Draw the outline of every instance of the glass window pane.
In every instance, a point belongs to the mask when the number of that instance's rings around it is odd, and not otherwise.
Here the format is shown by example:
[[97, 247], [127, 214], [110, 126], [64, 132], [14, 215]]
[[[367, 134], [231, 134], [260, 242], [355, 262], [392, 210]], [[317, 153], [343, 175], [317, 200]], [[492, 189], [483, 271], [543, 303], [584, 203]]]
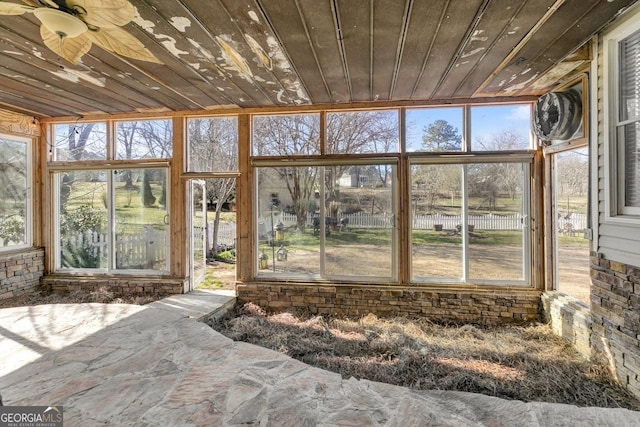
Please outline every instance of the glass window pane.
[[116, 147], [117, 159], [126, 160], [132, 159], [171, 158], [172, 154], [173, 132], [171, 120], [152, 120], [142, 121], [120, 122], [116, 123]]
[[[320, 275], [320, 254], [319, 223], [315, 214], [319, 210], [318, 175], [319, 171], [318, 167], [283, 167], [281, 168], [257, 168], [258, 196], [257, 223], [258, 237], [258, 274], [275, 273], [289, 276], [302, 275]], [[286, 257], [282, 252], [278, 261], [278, 251], [281, 247], [287, 251]]]
[[316, 114], [300, 114], [257, 116], [253, 118], [252, 155], [257, 156], [279, 156], [312, 155], [320, 154], [320, 115]]
[[97, 123], [57, 124], [53, 126], [54, 139], [53, 156], [53, 160], [60, 161], [106, 160], [107, 156], [106, 123], [99, 122]]
[[426, 152], [461, 151], [463, 148], [463, 108], [459, 107], [445, 107], [439, 108], [407, 109], [406, 113], [406, 149], [409, 152], [420, 151]]
[[60, 264], [61, 268], [88, 269], [106, 269], [108, 257], [108, 238], [107, 211], [108, 199], [107, 187], [108, 171], [74, 171], [74, 172], [57, 173], [58, 199]]
[[325, 276], [358, 278], [370, 277], [389, 278], [393, 277], [394, 253], [395, 204], [393, 194], [395, 171], [393, 165], [377, 165], [337, 166], [325, 167], [324, 215], [325, 219]]
[[369, 111], [347, 112], [327, 113], [326, 118], [327, 140], [326, 153], [331, 154], [385, 153], [399, 152], [399, 134], [398, 113], [397, 109], [389, 111]]
[[187, 123], [188, 133], [188, 172], [213, 172], [238, 171], [238, 126], [236, 117], [221, 117], [219, 118], [190, 118]]
[[478, 106], [471, 107], [471, 151], [498, 151], [532, 149], [532, 141], [530, 129], [531, 117], [531, 104], [526, 104], [514, 105]]
[[153, 270], [157, 272], [166, 272], [168, 268], [167, 244], [168, 224], [167, 169], [130, 169], [114, 171], [115, 249], [115, 269], [134, 269]]
[[640, 118], [640, 77], [637, 72], [640, 68], [640, 29], [620, 42], [619, 47], [619, 74], [620, 72], [619, 81], [620, 111], [619, 116], [621, 121]]
[[28, 167], [27, 146], [25, 142], [12, 140], [4, 138], [0, 138], [0, 177], [0, 248], [27, 244], [26, 239], [28, 212], [29, 207], [28, 203], [29, 175]]
[[525, 241], [524, 212], [525, 177], [523, 164], [514, 163], [467, 164], [468, 205], [469, 276], [470, 280], [524, 280], [524, 245]]
[[554, 222], [557, 245], [556, 262], [558, 275], [556, 279], [557, 289], [582, 301], [588, 305], [590, 304], [590, 241], [584, 238], [584, 231], [588, 228], [589, 156], [587, 147], [564, 152], [554, 155], [555, 167], [555, 173], [553, 182], [556, 217]]
[[414, 165], [411, 169], [412, 239], [412, 277], [414, 281], [435, 278], [449, 278], [457, 280], [461, 280], [463, 276], [463, 249], [460, 228], [462, 221], [462, 165]]

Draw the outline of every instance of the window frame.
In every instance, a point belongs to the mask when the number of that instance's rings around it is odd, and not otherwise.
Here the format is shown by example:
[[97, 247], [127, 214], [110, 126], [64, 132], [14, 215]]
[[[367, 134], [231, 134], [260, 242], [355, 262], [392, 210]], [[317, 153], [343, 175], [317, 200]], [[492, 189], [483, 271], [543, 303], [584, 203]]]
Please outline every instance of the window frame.
[[626, 206], [625, 202], [624, 147], [625, 142], [621, 134], [624, 130], [625, 125], [640, 122], [640, 118], [620, 120], [620, 74], [620, 43], [626, 38], [640, 31], [640, 25], [637, 20], [631, 19], [603, 36], [602, 42], [603, 48], [603, 89], [605, 96], [603, 100], [604, 124], [604, 170], [605, 190], [604, 194], [605, 208], [605, 222], [620, 223], [640, 226], [640, 207]]
[[24, 242], [23, 244], [0, 247], [0, 253], [26, 249], [33, 246], [33, 217], [34, 213], [33, 194], [34, 177], [33, 158], [33, 146], [34, 142], [32, 138], [24, 137], [1, 133], [0, 137], [15, 142], [24, 143], [26, 151], [25, 165], [26, 185], [26, 192], [27, 198], [25, 202], [26, 211], [24, 217], [25, 230], [24, 231]]
[[[532, 262], [533, 256], [531, 219], [532, 215], [532, 175], [534, 156], [530, 150], [522, 150], [519, 154], [504, 155], [488, 152], [463, 153], [455, 156], [442, 155], [426, 156], [422, 153], [417, 153], [409, 158], [409, 171], [413, 165], [454, 165], [463, 166], [462, 175], [461, 199], [463, 204], [461, 211], [462, 219], [462, 229], [467, 230], [469, 213], [468, 199], [469, 195], [466, 165], [477, 164], [504, 163], [517, 164], [523, 165], [523, 181], [525, 185], [522, 190], [524, 223], [522, 235], [523, 239], [522, 245], [523, 254], [522, 279], [478, 279], [470, 277], [470, 270], [471, 248], [466, 233], [462, 233], [462, 275], [459, 280], [455, 278], [429, 277], [415, 277], [412, 265], [413, 255], [411, 254], [410, 268], [410, 284], [437, 284], [450, 283], [463, 285], [496, 286], [515, 286], [525, 288], [530, 287], [532, 283]], [[409, 219], [409, 244], [412, 250], [408, 253], [413, 254], [413, 242], [411, 237], [413, 233], [412, 221]], [[409, 209], [410, 215], [413, 209]]]
[[[157, 163], [152, 165], [146, 164], [139, 164], [121, 165], [114, 167], [105, 164], [100, 167], [70, 168], [50, 168], [52, 175], [52, 195], [53, 199], [52, 222], [54, 226], [53, 236], [54, 258], [54, 271], [58, 273], [72, 273], [89, 274], [94, 273], [103, 274], [156, 276], [169, 274], [171, 258], [171, 225], [168, 219], [171, 213], [169, 208], [171, 203], [170, 168], [167, 163]], [[117, 262], [115, 249], [116, 245], [116, 199], [114, 171], [120, 171], [125, 169], [136, 170], [149, 169], [165, 171], [166, 187], [166, 212], [167, 218], [166, 223], [165, 266], [164, 270], [117, 268]], [[62, 259], [60, 255], [62, 250], [61, 240], [60, 213], [60, 173], [67, 171], [98, 171], [107, 173], [106, 186], [108, 204], [106, 208], [107, 222], [105, 226], [107, 238], [107, 268], [90, 268], [62, 267]]]
[[[52, 207], [49, 216], [52, 229], [49, 234], [53, 251], [51, 267], [54, 273], [75, 274], [111, 274], [121, 276], [165, 276], [171, 273], [171, 262], [171, 187], [172, 163], [177, 161], [173, 158], [149, 158], [117, 159], [117, 136], [116, 127], [118, 123], [137, 121], [132, 119], [107, 119], [103, 120], [91, 120], [81, 123], [106, 123], [106, 158], [98, 160], [56, 160], [53, 153], [56, 148], [55, 144], [48, 144], [49, 153], [46, 172], [50, 177], [48, 198]], [[166, 215], [167, 235], [165, 249], [166, 254], [164, 270], [141, 269], [118, 269], [116, 265], [115, 240], [115, 222], [116, 218], [115, 205], [115, 189], [113, 172], [125, 169], [161, 169], [165, 170], [166, 188]], [[108, 200], [106, 229], [108, 250], [106, 268], [86, 268], [62, 267], [60, 228], [60, 182], [59, 177], [61, 172], [80, 172], [83, 171], [107, 172], [107, 196]], [[59, 121], [50, 123], [47, 128], [47, 136], [51, 142], [55, 139], [55, 125], [74, 125], [80, 122]], [[169, 120], [172, 127], [172, 133], [175, 133], [175, 120], [161, 117], [142, 117], [138, 121]], [[173, 156], [175, 135], [171, 135], [173, 139], [169, 142]]]
[[[320, 270], [319, 274], [289, 273], [277, 273], [259, 269], [259, 261], [256, 256], [253, 261], [256, 278], [281, 281], [323, 281], [327, 280], [345, 283], [363, 283], [372, 282], [379, 283], [384, 282], [399, 283], [398, 272], [399, 218], [400, 212], [399, 161], [395, 152], [392, 156], [362, 157], [355, 154], [343, 155], [342, 159], [329, 159], [319, 155], [315, 158], [297, 159], [276, 159], [254, 158], [251, 163], [254, 175], [252, 180], [253, 192], [253, 199], [252, 204], [255, 208], [259, 206], [259, 195], [258, 170], [282, 167], [315, 167], [319, 169], [318, 180], [323, 183], [324, 177], [324, 168], [343, 165], [388, 165], [392, 166], [393, 183], [390, 188], [393, 211], [393, 225], [391, 229], [391, 267], [389, 276], [335, 275], [327, 274], [325, 270], [326, 251], [332, 247], [326, 245], [325, 238], [325, 222], [320, 220], [319, 237], [319, 264]], [[253, 228], [258, 231], [259, 223], [259, 210], [255, 209], [252, 218]], [[254, 233], [253, 245], [257, 254], [260, 243], [259, 233]], [[320, 212], [320, 218], [326, 216], [324, 204], [319, 204]], [[320, 199], [324, 198], [325, 185], [319, 185]]]
[[[537, 252], [534, 246], [534, 229], [532, 220], [537, 214], [533, 197], [534, 192], [532, 179], [536, 169], [535, 148], [500, 151], [469, 151], [471, 128], [469, 117], [470, 109], [476, 104], [459, 104], [463, 113], [462, 152], [441, 152], [407, 151], [406, 110], [440, 108], [440, 105], [387, 108], [383, 110], [397, 110], [399, 115], [400, 151], [380, 154], [368, 153], [330, 154], [326, 148], [327, 143], [326, 114], [344, 111], [339, 109], [309, 110], [320, 115], [320, 153], [311, 155], [276, 155], [268, 156], [255, 154], [252, 147], [249, 153], [248, 166], [251, 175], [250, 186], [252, 195], [251, 204], [253, 211], [251, 215], [251, 226], [254, 232], [251, 241], [251, 279], [259, 281], [288, 282], [307, 282], [322, 283], [327, 280], [343, 283], [368, 283], [411, 286], [471, 286], [531, 288], [533, 281], [533, 268], [531, 264]], [[260, 242], [258, 230], [259, 214], [257, 210], [259, 204], [257, 171], [261, 168], [295, 166], [327, 167], [340, 164], [367, 164], [376, 162], [393, 164], [395, 168], [392, 200], [394, 204], [394, 222], [392, 248], [393, 263], [392, 280], [386, 277], [346, 276], [332, 276], [320, 274], [293, 275], [285, 272], [276, 274], [259, 269]], [[523, 195], [524, 224], [522, 238], [523, 263], [521, 279], [465, 279], [460, 281], [443, 278], [416, 281], [413, 277], [411, 263], [411, 221], [407, 201], [410, 197], [409, 173], [412, 164], [472, 164], [477, 163], [513, 163], [522, 165], [524, 182]], [[255, 117], [268, 115], [279, 116], [296, 113], [264, 113], [249, 114], [249, 121], [252, 125]], [[532, 103], [509, 102], [499, 105], [516, 105]], [[250, 134], [250, 146], [254, 147], [253, 130]], [[466, 259], [468, 264], [470, 248], [466, 248]], [[320, 239], [324, 235], [321, 228]], [[344, 112], [360, 111], [356, 109]], [[468, 275], [469, 266], [465, 266]]]

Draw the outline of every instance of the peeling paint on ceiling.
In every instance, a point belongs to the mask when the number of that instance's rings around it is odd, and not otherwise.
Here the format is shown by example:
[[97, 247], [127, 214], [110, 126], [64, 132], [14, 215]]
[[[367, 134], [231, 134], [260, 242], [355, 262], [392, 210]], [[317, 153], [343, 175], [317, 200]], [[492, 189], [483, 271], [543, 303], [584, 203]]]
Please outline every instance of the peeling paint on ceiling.
[[101, 87], [105, 87], [105, 83], [106, 79], [102, 78], [96, 78], [91, 76], [89, 72], [85, 72], [68, 68], [65, 68], [58, 71], [48, 71], [52, 74], [56, 76], [65, 80], [70, 81], [74, 83], [79, 83], [81, 80], [92, 84]]
[[483, 30], [476, 30], [471, 37], [470, 41], [480, 41], [484, 42], [488, 40], [488, 37], [484, 36], [481, 37], [480, 35], [485, 31]]
[[221, 49], [224, 60], [228, 67], [238, 72], [239, 76], [247, 80], [252, 81], [253, 79], [253, 73], [246, 60], [241, 54], [221, 37], [231, 38], [228, 36], [216, 36], [215, 39]]
[[260, 64], [267, 68], [268, 70], [272, 70], [273, 65], [271, 59], [257, 41], [249, 35], [245, 33], [245, 38], [249, 46], [255, 54], [258, 59]]
[[248, 15], [254, 22], [259, 23], [260, 23], [260, 21], [257, 15], [254, 11], [250, 11], [249, 10]]
[[[52, 117], [79, 114], [86, 110], [104, 110], [106, 115], [165, 107], [173, 111], [223, 108], [217, 104], [255, 108], [310, 103], [354, 103], [378, 100], [429, 102], [452, 102], [477, 98], [538, 95], [566, 76], [582, 72], [590, 59], [590, 48], [575, 58], [568, 57], [633, 0], [600, 1], [586, 0], [584, 12], [562, 7], [548, 9], [557, 0], [514, 0], [500, 4], [484, 0], [466, 0], [462, 2], [413, 2], [410, 9], [401, 1], [363, 1], [356, 5], [340, 0], [338, 9], [325, 2], [281, 0], [259, 0], [244, 2], [217, 0], [211, 2], [156, 0], [135, 2], [137, 6], [130, 28], [154, 55], [165, 60], [166, 67], [137, 60], [116, 61], [100, 50], [91, 50], [84, 63], [60, 70], [62, 62], [43, 45], [36, 19], [19, 17], [0, 25], [0, 55], [1, 61], [0, 102], [18, 111]], [[47, 87], [65, 102], [41, 96], [42, 88]], [[336, 34], [336, 22], [342, 22], [342, 34]]]
[[191, 22], [188, 18], [184, 17], [172, 17], [169, 23], [175, 28], [179, 31], [183, 33], [186, 31], [186, 28], [191, 26]]
[[471, 56], [472, 56], [486, 49], [484, 48], [486, 47], [481, 47], [477, 48], [468, 52], [463, 53], [461, 56], [461, 58], [465, 58]]
[[151, 21], [145, 20], [137, 13], [133, 21], [135, 23], [148, 33], [154, 36], [170, 53], [176, 57], [178, 57], [181, 55], [186, 55], [190, 52], [184, 51], [176, 47], [177, 41], [172, 37], [168, 35], [160, 34], [155, 34], [155, 24]]

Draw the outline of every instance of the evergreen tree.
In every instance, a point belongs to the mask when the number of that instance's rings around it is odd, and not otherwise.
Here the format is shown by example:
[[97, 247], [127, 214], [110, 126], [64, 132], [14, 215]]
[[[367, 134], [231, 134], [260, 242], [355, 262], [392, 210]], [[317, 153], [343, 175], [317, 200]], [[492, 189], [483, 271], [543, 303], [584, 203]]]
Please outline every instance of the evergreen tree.
[[458, 131], [458, 129], [454, 127], [445, 120], [438, 120], [423, 128], [423, 137], [422, 138], [423, 144], [423, 148], [429, 151], [434, 151], [438, 152], [443, 151], [460, 151], [462, 144], [462, 138]]

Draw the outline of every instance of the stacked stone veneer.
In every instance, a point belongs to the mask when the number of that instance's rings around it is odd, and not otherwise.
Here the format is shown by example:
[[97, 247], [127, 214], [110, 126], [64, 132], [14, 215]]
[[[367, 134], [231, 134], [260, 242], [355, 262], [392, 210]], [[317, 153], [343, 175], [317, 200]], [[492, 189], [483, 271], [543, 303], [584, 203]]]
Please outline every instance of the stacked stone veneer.
[[382, 316], [410, 315], [420, 315], [439, 322], [472, 323], [490, 325], [531, 321], [540, 319], [540, 292], [524, 290], [469, 291], [465, 290], [434, 290], [415, 288], [397, 288], [376, 286], [354, 285], [262, 284], [240, 284], [236, 286], [239, 304], [251, 302], [271, 311], [279, 311], [298, 308], [321, 314], [333, 314], [355, 316], [370, 313]]
[[609, 260], [595, 256], [591, 256], [591, 304], [592, 326], [591, 346], [595, 352], [607, 358], [619, 381], [640, 398], [640, 268]]
[[180, 294], [184, 292], [186, 281], [185, 279], [171, 278], [161, 278], [130, 276], [89, 276], [71, 275], [53, 274], [42, 277], [42, 284], [49, 290], [55, 292], [94, 291], [99, 289], [117, 294], [137, 294], [141, 295], [150, 294]]
[[592, 332], [592, 317], [589, 308], [583, 303], [572, 297], [559, 292], [548, 292], [542, 295], [543, 316], [545, 321], [549, 323], [555, 334], [562, 337], [570, 343], [586, 358], [592, 358], [591, 342]]
[[33, 248], [35, 249], [23, 250], [14, 252], [0, 253], [0, 299], [13, 297], [21, 293], [35, 289], [38, 286], [44, 271], [44, 248]]

